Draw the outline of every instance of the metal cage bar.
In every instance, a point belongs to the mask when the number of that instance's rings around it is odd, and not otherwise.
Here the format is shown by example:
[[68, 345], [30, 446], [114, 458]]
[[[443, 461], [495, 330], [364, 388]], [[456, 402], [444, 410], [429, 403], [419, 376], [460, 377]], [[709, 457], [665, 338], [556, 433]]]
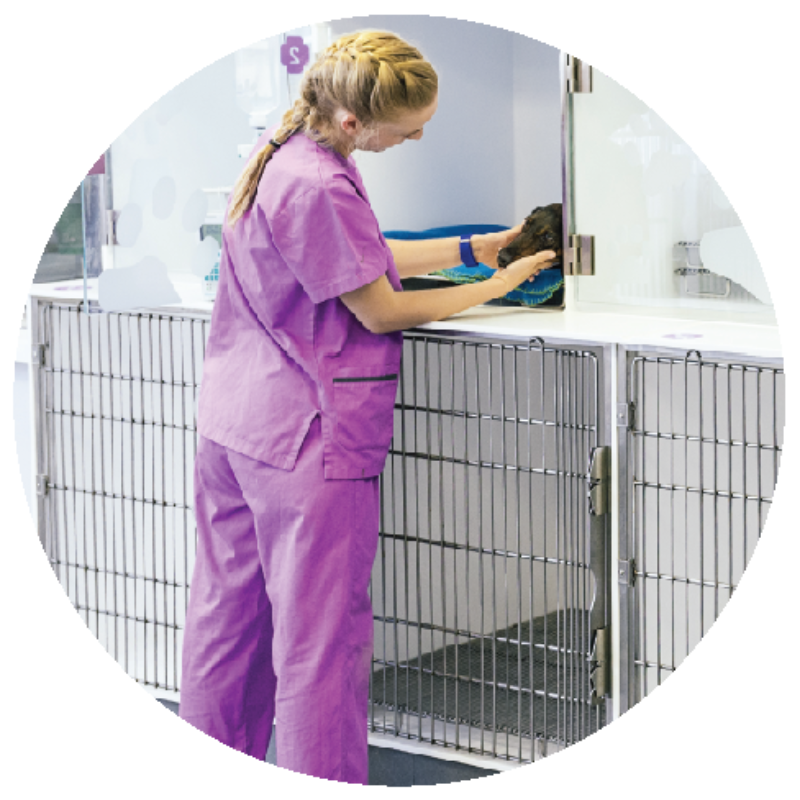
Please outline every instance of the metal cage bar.
[[633, 705], [658, 687], [677, 668], [712, 625], [735, 590], [761, 534], [774, 491], [782, 448], [785, 407], [784, 374], [781, 363], [742, 359], [705, 358], [693, 350], [685, 355], [632, 353], [624, 354], [624, 377], [630, 418], [626, 433], [627, 506], [620, 550], [629, 567], [621, 566], [623, 618], [627, 613], [628, 655], [625, 707]]

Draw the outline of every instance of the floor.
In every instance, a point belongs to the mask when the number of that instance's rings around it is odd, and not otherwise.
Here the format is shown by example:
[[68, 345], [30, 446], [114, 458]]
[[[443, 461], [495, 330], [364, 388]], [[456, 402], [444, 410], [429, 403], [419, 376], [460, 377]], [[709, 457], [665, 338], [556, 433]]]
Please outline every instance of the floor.
[[[433, 785], [457, 782], [496, 774], [495, 770], [484, 769], [463, 764], [387, 748], [369, 746], [369, 785], [398, 786]], [[273, 737], [266, 758], [267, 763], [276, 764], [275, 737]], [[178, 714], [178, 704], [167, 700], [159, 699], [162, 704], [173, 712]]]

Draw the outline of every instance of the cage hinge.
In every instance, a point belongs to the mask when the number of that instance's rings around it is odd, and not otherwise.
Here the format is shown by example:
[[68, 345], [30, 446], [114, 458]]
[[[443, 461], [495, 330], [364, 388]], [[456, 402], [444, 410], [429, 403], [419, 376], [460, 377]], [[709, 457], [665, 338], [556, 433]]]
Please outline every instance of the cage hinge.
[[610, 671], [609, 656], [609, 631], [608, 626], [594, 631], [592, 645], [589, 660], [589, 673], [591, 692], [591, 697], [590, 701], [592, 705], [599, 705], [605, 696], [610, 693], [610, 684], [609, 675]]
[[566, 90], [568, 94], [583, 93], [588, 93], [592, 92], [592, 66], [575, 57], [567, 54], [565, 62], [566, 76]]
[[42, 497], [46, 496], [48, 491], [49, 485], [49, 476], [45, 474], [36, 475], [36, 492], [37, 496]]
[[635, 416], [636, 408], [634, 402], [628, 403], [619, 403], [617, 406], [617, 427], [623, 427], [629, 430], [635, 428]]
[[636, 566], [634, 558], [629, 560], [620, 560], [618, 566], [619, 583], [626, 586], [632, 587], [635, 585], [636, 575]]
[[45, 362], [45, 354], [46, 344], [33, 344], [31, 351], [31, 362], [32, 366], [44, 366]]
[[563, 258], [564, 274], [574, 276], [590, 276], [595, 274], [594, 241], [594, 235], [570, 234], [567, 238], [567, 247]]
[[606, 446], [592, 449], [589, 473], [589, 500], [590, 514], [594, 516], [600, 516], [608, 513], [608, 504], [610, 480], [610, 448]]

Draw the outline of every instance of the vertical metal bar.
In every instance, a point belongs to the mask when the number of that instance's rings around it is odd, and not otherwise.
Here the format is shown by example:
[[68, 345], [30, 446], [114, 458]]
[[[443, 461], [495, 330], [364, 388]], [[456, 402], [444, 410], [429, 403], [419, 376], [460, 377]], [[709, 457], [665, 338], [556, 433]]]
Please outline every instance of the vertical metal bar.
[[[675, 539], [676, 535], [675, 514], [675, 499], [676, 493], [675, 488], [678, 484], [675, 474], [675, 461], [674, 456], [676, 427], [674, 417], [674, 410], [673, 395], [675, 363], [671, 361], [669, 377], [669, 431], [672, 436], [668, 441], [669, 452], [670, 500], [670, 576], [676, 576], [675, 557]], [[670, 609], [671, 634], [670, 638], [671, 650], [671, 665], [674, 670], [677, 663], [676, 654], [676, 622], [675, 617], [676, 605], [675, 601], [676, 585], [673, 579], [670, 588], [670, 598], [671, 602]]]
[[[421, 557], [420, 503], [419, 494], [419, 471], [415, 461], [415, 478], [414, 482], [415, 492], [416, 540], [416, 574], [417, 610], [418, 619], [417, 624], [417, 688], [418, 706], [417, 710], [418, 738], [422, 740], [422, 721], [423, 711], [422, 706], [423, 688], [422, 657], [423, 652], [422, 631], [422, 618]], [[417, 340], [413, 351], [413, 392], [415, 411], [415, 423], [414, 435], [415, 450], [419, 450], [418, 410], [419, 398], [417, 356]]]
[[747, 409], [746, 386], [746, 371], [742, 366], [741, 375], [741, 405], [742, 409], [741, 428], [742, 472], [743, 543], [742, 562], [743, 568], [747, 563], [747, 559], [748, 547], [747, 543], [748, 537], [748, 527], [747, 472]]
[[[497, 347], [498, 359], [500, 391], [499, 398], [500, 405], [499, 412], [500, 423], [499, 430], [500, 439], [501, 489], [501, 502], [503, 525], [503, 553], [508, 554], [508, 543], [507, 539], [508, 527], [507, 455], [506, 450], [506, 376], [505, 367], [504, 348], [502, 344]], [[506, 641], [504, 649], [506, 670], [505, 693], [506, 707], [510, 709], [509, 653], [510, 621], [508, 587], [508, 555], [503, 556], [503, 579], [505, 591], [505, 621]], [[505, 757], [509, 758], [509, 735], [506, 729], [505, 741], [506, 745]], [[495, 704], [495, 720], [497, 717], [497, 704]], [[495, 594], [495, 605], [498, 601], [497, 592]]]
[[641, 460], [641, 480], [642, 484], [641, 499], [641, 522], [639, 528], [639, 539], [641, 547], [642, 559], [641, 569], [642, 577], [640, 593], [641, 599], [641, 617], [642, 621], [641, 632], [642, 690], [644, 696], [649, 693], [649, 680], [648, 661], [649, 649], [647, 599], [648, 580], [647, 576], [648, 554], [647, 515], [648, 508], [647, 473], [647, 451], [646, 442], [648, 402], [648, 394], [646, 390], [648, 374], [648, 361], [643, 358], [641, 372], [641, 403], [642, 407], [641, 446], [642, 453]]
[[[405, 671], [406, 697], [410, 699], [411, 694], [410, 687], [411, 674], [410, 665], [410, 630], [411, 626], [410, 605], [410, 586], [408, 512], [408, 471], [410, 464], [408, 456], [406, 419], [408, 402], [406, 391], [407, 381], [405, 377], [408, 371], [404, 369], [404, 379], [401, 385], [401, 404], [403, 408], [401, 420], [401, 473], [403, 540], [405, 616], [405, 649], [407, 664]], [[399, 678], [397, 665], [395, 665], [395, 694], [394, 703], [395, 713], [394, 722], [396, 731], [400, 731], [400, 719], [399, 704], [397, 699]], [[412, 374], [412, 388], [414, 372], [414, 339], [404, 342], [404, 367], [407, 362], [409, 349], [411, 352]], [[399, 641], [397, 633], [395, 633], [395, 662], [398, 663]], [[416, 412], [412, 411], [412, 419], [416, 425]], [[416, 612], [419, 614], [419, 605]]]
[[[460, 697], [461, 683], [460, 656], [461, 650], [459, 621], [458, 564], [458, 550], [453, 549], [453, 590], [454, 676], [454, 691], [455, 747], [459, 750], [461, 746], [460, 739]], [[449, 341], [450, 388], [450, 409], [452, 413], [450, 419], [451, 465], [451, 479], [453, 483], [453, 497], [458, 483], [458, 469], [456, 449], [456, 414], [457, 410], [456, 393], [456, 378], [455, 363], [458, 344], [453, 341]], [[453, 544], [458, 544], [458, 528], [456, 507], [454, 503], [453, 510]], [[464, 468], [466, 476], [466, 462]], [[470, 596], [466, 591], [466, 598]], [[463, 543], [468, 545], [468, 540]]]
[[562, 607], [564, 587], [563, 581], [565, 552], [563, 540], [565, 494], [565, 471], [562, 455], [565, 451], [564, 442], [564, 418], [563, 411], [564, 381], [562, 363], [563, 351], [556, 350], [554, 390], [556, 394], [555, 404], [556, 436], [557, 441], [556, 458], [558, 480], [557, 485], [557, 578], [556, 640], [557, 668], [557, 681], [556, 685], [557, 701], [557, 719], [556, 732], [558, 740], [564, 744], [568, 743], [566, 726], [564, 697], [565, 693], [563, 672], [564, 662], [562, 658], [564, 623], [565, 616]]
[[[114, 367], [111, 320], [112, 314], [105, 315], [107, 333], [109, 345], [109, 410], [111, 435], [110, 450], [110, 482], [112, 489], [112, 497], [116, 498], [116, 485], [114, 467], [115, 437], [114, 433], [115, 425], [114, 380], [115, 371]], [[118, 577], [116, 514], [112, 505], [110, 532], [111, 536], [111, 574], [113, 589], [113, 607], [111, 621], [113, 628], [114, 656], [118, 662], [120, 653], [119, 642], [118, 619]], [[124, 491], [121, 486], [119, 495], [121, 504], [123, 501]]]
[[543, 676], [542, 693], [543, 720], [542, 731], [544, 754], [547, 755], [547, 745], [550, 740], [548, 722], [549, 701], [550, 695], [548, 676], [549, 654], [549, 635], [548, 626], [549, 612], [548, 575], [550, 571], [550, 559], [548, 555], [548, 545], [550, 518], [548, 514], [548, 483], [547, 479], [548, 471], [547, 395], [546, 386], [547, 357], [544, 342], [540, 340], [539, 357], [540, 375], [538, 396], [541, 404], [541, 426], [542, 438], [541, 459], [542, 481], [542, 518], [543, 538], [542, 561], [542, 597], [543, 639], [541, 652], [543, 661], [542, 672]]
[[633, 706], [630, 675], [632, 659], [631, 640], [631, 622], [633, 618], [630, 586], [623, 579], [627, 572], [626, 566], [630, 563], [631, 508], [632, 490], [630, 412], [632, 405], [629, 372], [629, 355], [621, 345], [615, 345], [612, 350], [616, 363], [616, 409], [618, 416], [621, 409], [623, 417], [616, 419], [616, 437], [618, 452], [618, 473], [617, 496], [618, 500], [617, 561], [618, 578], [617, 582], [619, 611], [619, 641], [618, 662], [612, 667], [619, 672], [619, 713], [623, 714]]
[[714, 602], [713, 619], [717, 618], [720, 610], [719, 605], [720, 580], [719, 571], [719, 529], [718, 506], [719, 501], [717, 495], [719, 484], [717, 469], [718, 455], [717, 450], [719, 441], [718, 424], [718, 396], [717, 391], [719, 364], [714, 364], [712, 368], [713, 406], [712, 429], [712, 442], [713, 450], [712, 454], [713, 484], [714, 493], [713, 497], [714, 541]]
[[488, 413], [490, 422], [489, 433], [489, 453], [491, 482], [490, 487], [490, 514], [491, 568], [492, 580], [491, 585], [492, 637], [491, 641], [492, 649], [492, 677], [491, 681], [492, 695], [492, 755], [497, 754], [497, 704], [498, 700], [497, 679], [497, 587], [496, 565], [495, 516], [494, 510], [496, 506], [495, 497], [495, 476], [493, 467], [495, 460], [494, 435], [494, 391], [493, 348], [490, 344], [488, 351], [488, 380], [489, 394]]
[[730, 364], [727, 369], [727, 419], [728, 441], [728, 473], [727, 477], [728, 487], [728, 518], [729, 522], [728, 539], [728, 572], [729, 598], [734, 593], [734, 575], [733, 571], [734, 553], [733, 535], [734, 531], [734, 516], [733, 511], [734, 503], [733, 472], [734, 446], [732, 404], [732, 382], [733, 372]]
[[[463, 393], [464, 429], [465, 491], [465, 521], [467, 549], [465, 555], [466, 562], [465, 567], [466, 594], [467, 598], [466, 609], [466, 629], [468, 633], [467, 663], [467, 708], [472, 709], [473, 670], [471, 645], [473, 634], [470, 597], [470, 557], [472, 550], [471, 544], [470, 481], [469, 465], [470, 461], [469, 452], [469, 417], [467, 357], [467, 344], [461, 343]], [[468, 750], [472, 751], [472, 723], [467, 727], [467, 744]], [[479, 464], [479, 453], [475, 460]]]
[[[85, 568], [86, 562], [85, 529], [80, 541], [83, 546], [83, 558], [78, 551], [79, 545], [78, 541], [79, 535], [77, 507], [79, 495], [79, 486], [76, 457], [75, 433], [73, 428], [72, 433], [73, 487], [75, 524], [74, 534], [75, 538], [75, 550], [76, 556], [74, 561], [75, 567], [76, 590], [75, 599], [76, 605], [80, 605], [79, 589], [80, 570], [83, 570], [83, 608], [80, 613], [88, 627], [89, 622], [87, 613], [86, 578]], [[75, 367], [71, 372], [71, 378], [76, 376], [78, 385], [78, 411], [73, 404], [73, 414], [72, 419], [77, 423], [80, 419], [81, 445], [84, 437], [82, 358], [82, 346], [79, 322], [80, 318], [76, 316], [78, 348]], [[85, 494], [83, 497], [84, 521], [85, 526]], [[72, 325], [72, 320], [70, 320], [70, 334]], [[74, 384], [71, 389], [74, 393]], [[70, 356], [74, 355], [70, 350]]]
[[[139, 387], [141, 421], [140, 425], [141, 441], [140, 455], [142, 460], [141, 471], [142, 540], [142, 569], [141, 574], [143, 580], [145, 573], [145, 543], [144, 538], [146, 527], [146, 429], [144, 361], [144, 344], [142, 330], [142, 324], [143, 316], [139, 313], [136, 317], [138, 323]], [[133, 539], [134, 564], [134, 626], [135, 634], [134, 641], [138, 643], [139, 627], [137, 619], [139, 605], [138, 601], [139, 581], [139, 574], [137, 539]], [[143, 680], [147, 679], [146, 605], [146, 582], [142, 587], [143, 628], [142, 645], [142, 651], [144, 659], [143, 668]], [[133, 655], [138, 656], [136, 647]]]
[[637, 687], [639, 699], [648, 693], [647, 651], [647, 615], [646, 540], [645, 536], [646, 516], [646, 465], [645, 438], [647, 413], [647, 403], [644, 388], [646, 384], [647, 362], [643, 357], [637, 362], [639, 367], [638, 372], [639, 380], [636, 392], [637, 406], [641, 406], [641, 417], [642, 423], [635, 433], [639, 433], [636, 458], [640, 476], [641, 490], [639, 497], [639, 511], [635, 532], [635, 545], [636, 561], [641, 574], [641, 581], [635, 595], [638, 602], [637, 614], [642, 623], [636, 626], [637, 640], [637, 660], [639, 668], [637, 676]]
[[703, 411], [703, 369], [702, 360], [698, 358], [698, 378], [699, 382], [698, 397], [699, 431], [700, 446], [699, 455], [699, 489], [700, 511], [700, 620], [699, 634], [702, 638], [705, 622], [705, 592], [704, 588], [705, 568], [705, 491], [704, 441], [705, 429]]
[[657, 673], [657, 685], [662, 684], [662, 668], [663, 664], [662, 647], [662, 624], [661, 591], [662, 578], [661, 565], [661, 496], [662, 492], [661, 467], [661, 410], [660, 406], [661, 392], [661, 360], [657, 358], [656, 363], [655, 409], [656, 451], [656, 490], [655, 507], [656, 523], [655, 527], [656, 549], [656, 577], [655, 581], [656, 593], [656, 626], [657, 646], [656, 651]]
[[[104, 456], [105, 443], [103, 430], [105, 423], [103, 411], [103, 357], [104, 349], [100, 327], [99, 317], [88, 317], [90, 352], [90, 369], [93, 360], [91, 356], [92, 328], [93, 319], [97, 340], [97, 374], [98, 410], [95, 417], [94, 410], [94, 392], [92, 392], [93, 424], [97, 420], [99, 447], [99, 492], [94, 481], [94, 466], [95, 458], [92, 456], [93, 468], [93, 486], [95, 490], [93, 497], [93, 519], [95, 523], [95, 542], [96, 594], [98, 637], [100, 626], [100, 579], [101, 565], [98, 557], [97, 544], [98, 534], [103, 536], [103, 561], [107, 560], [107, 529], [105, 513], [106, 507], [106, 478], [104, 466], [105, 461]], [[98, 501], [101, 507], [101, 515], [102, 524], [101, 531], [97, 532], [97, 507]], [[102, 571], [104, 588], [107, 588], [108, 573], [104, 563]], [[104, 625], [107, 634], [108, 616], [107, 609], [104, 613]], [[104, 646], [108, 647], [106, 634], [103, 638]], [[108, 593], [104, 591], [104, 598]], [[94, 386], [94, 380], [90, 385]], [[94, 447], [92, 453], [94, 457]]]
[[485, 589], [483, 531], [484, 496], [483, 481], [484, 470], [483, 465], [483, 448], [482, 437], [483, 421], [480, 386], [486, 382], [482, 380], [479, 365], [479, 352], [486, 347], [475, 346], [474, 350], [475, 358], [475, 381], [477, 426], [478, 472], [478, 509], [479, 531], [479, 557], [478, 561], [479, 577], [480, 623], [480, 719], [481, 723], [480, 744], [480, 750], [481, 754], [485, 753], [485, 741], [486, 717], [485, 706], [486, 698], [485, 641]]
[[[432, 477], [433, 465], [429, 458], [426, 471], [427, 485], [427, 539], [428, 565], [428, 612], [430, 616], [429, 633], [430, 653], [435, 651], [435, 636], [434, 623], [435, 603], [433, 593], [433, 513], [432, 504], [433, 494]], [[425, 415], [426, 449], [429, 453], [432, 446], [432, 416], [430, 379], [431, 375], [430, 366], [430, 345], [426, 345], [423, 349], [423, 354], [425, 394]], [[436, 727], [433, 701], [435, 689], [433, 668], [429, 679], [431, 704], [428, 712], [431, 723], [430, 742], [434, 744]]]
[[688, 654], [690, 649], [690, 612], [691, 598], [690, 589], [691, 585], [689, 581], [690, 576], [689, 557], [689, 503], [690, 499], [689, 484], [689, 441], [690, 437], [689, 426], [689, 361], [684, 359], [684, 369], [685, 435], [685, 487], [684, 492], [685, 496], [684, 507], [685, 514], [684, 531], [684, 568], [687, 581], [685, 593], [685, 618], [686, 646], [685, 653]]
[[[528, 713], [531, 741], [531, 761], [535, 760], [537, 732], [535, 726], [536, 687], [535, 682], [535, 601], [536, 584], [535, 575], [535, 554], [533, 510], [534, 506], [533, 498], [535, 482], [534, 459], [532, 446], [533, 420], [531, 401], [533, 390], [532, 374], [533, 354], [533, 347], [531, 342], [525, 355], [526, 372], [524, 384], [526, 400], [526, 410], [527, 454], [529, 471], [528, 500], [528, 526], [526, 543], [529, 554], [530, 584], [528, 610], [529, 627], [528, 642], [528, 679], [530, 687], [530, 697]], [[546, 529], [543, 525], [542, 532], [546, 541]], [[520, 496], [518, 501], [521, 507], [522, 500]]]
[[[446, 722], [448, 718], [447, 709], [447, 613], [446, 615], [448, 589], [445, 570], [445, 528], [444, 485], [443, 412], [442, 386], [443, 378], [442, 353], [444, 345], [441, 340], [436, 340], [438, 398], [436, 408], [437, 430], [437, 452], [439, 468], [439, 500], [438, 504], [439, 516], [439, 536], [442, 624], [443, 676], [442, 680], [443, 692], [443, 723], [442, 727], [444, 740], [448, 740]], [[433, 533], [431, 529], [431, 548], [433, 548]], [[432, 675], [434, 671], [432, 663]]]
[[[100, 631], [100, 614], [99, 581], [100, 567], [98, 555], [97, 506], [97, 500], [104, 502], [102, 489], [103, 473], [100, 471], [100, 489], [98, 493], [98, 482], [95, 470], [95, 424], [96, 419], [102, 431], [102, 415], [95, 414], [95, 396], [94, 392], [95, 384], [93, 369], [93, 346], [92, 317], [86, 316], [89, 372], [88, 370], [90, 435], [89, 452], [91, 482], [90, 480], [91, 491], [88, 496], [92, 511], [91, 518], [95, 588], [95, 634], [99, 639]], [[103, 392], [100, 385], [98, 391]], [[100, 437], [102, 448], [102, 435]]]
[[[158, 609], [155, 610], [156, 632], [160, 626], [162, 633], [163, 650], [162, 654], [163, 666], [161, 670], [157, 671], [157, 680], [163, 679], [165, 687], [168, 683], [167, 674], [168, 661], [167, 657], [169, 641], [168, 610], [167, 546], [168, 527], [167, 518], [167, 468], [168, 464], [167, 453], [167, 446], [168, 434], [165, 399], [164, 395], [167, 390], [167, 380], [163, 373], [164, 367], [164, 337], [163, 332], [159, 326], [159, 336], [161, 348], [161, 366], [162, 370], [161, 397], [161, 426], [162, 434], [161, 461], [161, 481], [162, 557], [161, 574], [162, 584], [163, 616], [159, 626]], [[174, 366], [172, 350], [172, 331], [173, 323], [170, 317], [166, 317], [166, 325], [168, 333], [169, 353], [169, 390], [171, 399], [174, 391]], [[169, 418], [174, 421], [172, 411]]]
[[[517, 760], [522, 760], [522, 727], [523, 693], [522, 664], [523, 630], [523, 611], [522, 607], [523, 597], [521, 524], [521, 496], [522, 488], [520, 480], [521, 464], [519, 443], [520, 431], [520, 417], [518, 399], [518, 352], [516, 346], [512, 351], [512, 395], [514, 403], [514, 456], [516, 487], [515, 509], [516, 513], [515, 527], [516, 539], [515, 549], [516, 553], [517, 614], [517, 648], [517, 724], [518, 738]], [[531, 684], [531, 694], [533, 688]]]

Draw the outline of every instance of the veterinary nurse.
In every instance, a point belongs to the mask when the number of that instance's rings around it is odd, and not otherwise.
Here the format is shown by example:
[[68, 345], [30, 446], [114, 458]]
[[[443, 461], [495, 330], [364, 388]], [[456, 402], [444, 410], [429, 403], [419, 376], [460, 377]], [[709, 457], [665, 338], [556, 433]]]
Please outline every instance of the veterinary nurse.
[[[378, 480], [390, 444], [403, 329], [445, 317], [504, 294], [548, 265], [546, 253], [520, 260], [482, 283], [417, 292], [401, 292], [400, 278], [461, 264], [463, 246], [458, 239], [386, 243], [351, 154], [358, 149], [379, 152], [407, 141], [420, 139], [437, 106], [437, 74], [417, 50], [390, 33], [362, 32], [338, 39], [305, 74], [299, 99], [277, 128], [264, 134], [234, 189], [224, 226], [220, 279], [204, 364], [198, 411], [199, 442], [195, 465], [195, 507], [198, 542], [184, 637], [180, 716], [224, 744], [264, 760], [275, 720], [278, 766], [317, 777], [367, 784], [367, 709], [373, 626], [368, 586], [378, 538]], [[476, 259], [495, 267], [498, 252], [520, 228], [471, 238]]]

